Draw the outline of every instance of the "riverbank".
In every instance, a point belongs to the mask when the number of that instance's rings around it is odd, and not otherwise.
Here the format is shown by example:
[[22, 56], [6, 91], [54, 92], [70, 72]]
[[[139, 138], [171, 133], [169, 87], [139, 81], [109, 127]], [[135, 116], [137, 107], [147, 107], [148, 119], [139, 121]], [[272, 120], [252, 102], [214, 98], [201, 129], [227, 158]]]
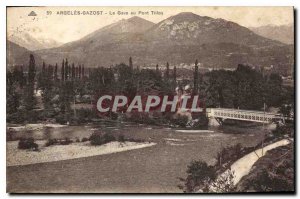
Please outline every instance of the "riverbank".
[[54, 128], [65, 127], [68, 125], [64, 125], [55, 123], [36, 123], [38, 124], [33, 123], [29, 123], [29, 124], [22, 125], [18, 124], [7, 124], [7, 129], [10, 130], [18, 131], [31, 130], [39, 130], [45, 128]]
[[32, 164], [57, 161], [72, 159], [94, 156], [114, 153], [143, 148], [152, 146], [157, 143], [150, 142], [144, 142], [140, 143], [134, 142], [123, 142], [125, 143], [117, 142], [112, 142], [99, 146], [93, 146], [88, 142], [73, 143], [68, 145], [57, 145], [46, 147], [45, 146], [46, 141], [38, 141], [36, 142], [39, 146], [40, 151], [38, 152], [26, 150], [22, 150], [18, 149], [18, 141], [13, 141], [7, 142], [7, 166], [27, 165]]

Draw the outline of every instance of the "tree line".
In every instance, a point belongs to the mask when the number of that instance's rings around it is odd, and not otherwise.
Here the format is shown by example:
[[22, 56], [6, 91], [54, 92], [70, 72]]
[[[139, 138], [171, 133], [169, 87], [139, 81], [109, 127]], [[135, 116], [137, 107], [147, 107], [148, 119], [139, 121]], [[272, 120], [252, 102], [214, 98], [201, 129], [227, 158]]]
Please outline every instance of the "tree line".
[[[32, 117], [32, 120], [51, 118], [63, 118], [65, 121], [77, 114], [71, 108], [71, 104], [76, 104], [79, 98], [86, 96], [85, 103], [93, 103], [93, 96], [97, 96], [102, 93], [121, 94], [125, 94], [131, 96], [138, 94], [173, 94], [177, 86], [183, 87], [184, 85], [189, 84], [193, 86], [193, 92], [200, 95], [206, 107], [213, 107], [236, 108], [256, 110], [260, 110], [264, 105], [279, 107], [283, 104], [289, 104], [293, 103], [293, 90], [283, 87], [281, 77], [277, 74], [273, 74], [266, 76], [248, 66], [243, 65], [239, 65], [235, 71], [215, 70], [204, 73], [200, 73], [198, 60], [196, 59], [192, 77], [183, 78], [179, 79], [176, 66], [171, 69], [168, 61], [162, 71], [157, 64], [155, 69], [140, 69], [138, 66], [134, 67], [133, 60], [130, 56], [128, 65], [123, 63], [106, 68], [102, 67], [86, 69], [84, 65], [80, 65], [70, 64], [68, 59], [63, 59], [60, 68], [57, 63], [55, 66], [43, 64], [41, 68], [38, 68], [35, 63], [34, 56], [30, 54], [28, 71], [23, 71], [22, 66], [11, 71], [7, 71], [7, 112], [9, 121], [23, 120], [27, 120]], [[42, 102], [37, 102], [36, 91], [40, 91]], [[37, 109], [37, 104], [42, 104], [41, 110]], [[36, 114], [37, 110], [42, 114]]]

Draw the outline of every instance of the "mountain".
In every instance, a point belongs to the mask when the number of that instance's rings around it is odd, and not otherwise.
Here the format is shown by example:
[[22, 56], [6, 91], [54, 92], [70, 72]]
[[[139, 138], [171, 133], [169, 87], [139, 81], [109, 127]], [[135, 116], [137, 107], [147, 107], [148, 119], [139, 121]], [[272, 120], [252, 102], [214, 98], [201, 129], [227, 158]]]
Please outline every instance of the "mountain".
[[147, 21], [138, 17], [123, 20], [100, 29], [77, 41], [68, 43], [57, 48], [41, 50], [36, 52], [48, 63], [60, 62], [63, 58], [67, 58], [72, 62], [78, 63], [83, 63], [87, 66], [92, 67], [102, 66], [106, 67], [123, 62], [127, 63], [129, 57], [132, 57], [134, 65], [148, 65], [164, 64], [168, 62], [172, 65], [193, 64], [197, 58], [203, 66], [209, 68], [233, 68], [240, 64], [246, 64], [258, 66], [268, 66], [273, 65], [276, 69], [285, 71], [293, 65], [293, 46], [289, 46], [277, 41], [265, 38], [254, 33], [248, 29], [237, 24], [223, 19], [216, 19], [191, 13], [182, 13], [170, 17], [156, 24]]
[[29, 60], [30, 54], [33, 54], [35, 58], [35, 61], [37, 66], [42, 64], [42, 59], [35, 53], [27, 49], [16, 44], [15, 43], [8, 40], [6, 41], [7, 45], [6, 54], [7, 68], [10, 68], [17, 65], [22, 65], [26, 66], [23, 68], [26, 69], [28, 64], [29, 64]]
[[248, 29], [233, 22], [227, 21], [223, 19], [215, 19], [210, 17], [204, 16], [200, 16], [193, 13], [188, 12], [184, 12], [177, 15], [168, 18], [162, 21], [151, 28], [146, 34], [149, 38], [153, 39], [157, 39], [161, 41], [172, 42], [177, 42], [180, 44], [188, 44], [221, 43], [233, 43], [243, 45], [266, 46], [274, 44], [279, 44], [279, 42], [275, 42], [265, 38], [258, 36]]
[[[108, 66], [116, 63], [120, 63], [119, 61], [121, 57], [128, 59], [127, 55], [130, 54], [131, 51], [129, 41], [134, 39], [134, 43], [138, 42], [139, 38], [143, 36], [144, 32], [146, 31], [155, 24], [139, 17], [133, 17], [128, 19], [123, 19], [117, 22], [99, 29], [88, 35], [79, 40], [65, 44], [57, 48], [47, 49], [36, 51], [39, 55], [48, 62], [52, 63], [53, 60], [61, 60], [67, 58], [72, 61], [76, 63], [83, 63], [94, 66], [100, 65], [104, 66]], [[123, 44], [128, 44], [125, 50], [122, 50], [123, 46], [120, 46]], [[123, 52], [119, 54], [121, 56], [118, 56], [119, 51]], [[123, 55], [124, 52], [126, 55]]]
[[47, 38], [36, 38], [32, 36], [28, 33], [24, 32], [14, 32], [13, 34], [8, 36], [8, 40], [9, 40], [19, 45], [20, 46], [27, 48], [27, 49], [32, 51], [37, 50], [51, 48], [60, 46], [63, 43], [58, 42], [53, 39]]
[[289, 24], [291, 25], [281, 25], [279, 26], [271, 25], [256, 27], [250, 27], [249, 29], [261, 36], [271, 39], [279, 41], [286, 44], [294, 44], [294, 28], [293, 24]]
[[92, 33], [88, 35], [77, 41], [68, 43], [60, 47], [62, 48], [59, 49], [63, 49], [67, 50], [71, 48], [88, 48], [87, 50], [91, 49], [95, 47], [96, 48], [99, 46], [108, 44], [113, 43], [121, 42], [125, 39], [132, 35], [139, 34], [143, 33], [154, 25], [154, 23], [141, 18], [136, 16], [126, 20], [124, 19], [95, 31]]

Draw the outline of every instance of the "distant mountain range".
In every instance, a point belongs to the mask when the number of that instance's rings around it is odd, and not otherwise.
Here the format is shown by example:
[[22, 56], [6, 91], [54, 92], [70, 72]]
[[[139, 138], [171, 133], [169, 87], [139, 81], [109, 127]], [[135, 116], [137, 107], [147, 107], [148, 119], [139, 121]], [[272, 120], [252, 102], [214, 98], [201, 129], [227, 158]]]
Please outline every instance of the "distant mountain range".
[[59, 46], [63, 44], [59, 42], [54, 40], [55, 39], [43, 38], [36, 38], [29, 34], [24, 32], [18, 33], [14, 33], [8, 36], [8, 40], [9, 40], [19, 45], [20, 46], [27, 48], [27, 49], [32, 51], [37, 50], [51, 48]]
[[33, 52], [12, 42], [7, 40], [6, 43], [7, 44], [6, 55], [7, 67], [11, 67], [16, 65], [20, 66], [23, 65], [24, 67], [24, 69], [26, 69], [29, 63], [29, 60], [30, 54], [33, 54], [35, 58], [35, 61], [37, 65], [41, 65], [42, 64], [42, 60], [40, 56]]
[[294, 44], [294, 28], [293, 24], [289, 24], [291, 25], [283, 25], [279, 26], [271, 25], [256, 27], [250, 27], [249, 29], [256, 33], [257, 34], [264, 37], [279, 41], [286, 44]]
[[216, 19], [187, 12], [178, 14], [170, 17], [156, 24], [141, 18], [135, 17], [117, 22], [99, 29], [92, 33], [76, 41], [67, 43], [58, 47], [49, 49], [44, 49], [35, 51], [46, 63], [52, 64], [59, 63], [65, 58], [75, 63], [83, 63], [87, 66], [92, 67], [102, 66], [106, 67], [123, 62], [127, 64], [129, 57], [132, 57], [134, 66], [164, 65], [168, 62], [173, 65], [193, 64], [197, 58], [203, 67], [218, 68], [233, 68], [241, 63], [258, 66], [268, 66], [273, 65], [275, 69], [284, 71], [292, 69], [293, 63], [293, 45], [286, 45], [281, 42], [265, 38], [256, 34], [249, 29], [232, 22], [221, 19]]

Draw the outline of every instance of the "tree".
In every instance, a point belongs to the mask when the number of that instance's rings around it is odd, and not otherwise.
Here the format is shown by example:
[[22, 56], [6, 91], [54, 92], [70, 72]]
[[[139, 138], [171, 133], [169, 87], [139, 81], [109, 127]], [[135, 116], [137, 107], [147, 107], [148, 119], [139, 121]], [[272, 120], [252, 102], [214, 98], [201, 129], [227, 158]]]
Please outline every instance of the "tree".
[[26, 83], [26, 79], [24, 75], [23, 68], [23, 66], [21, 66], [19, 76], [19, 82], [20, 88], [23, 88], [24, 87]]
[[17, 112], [17, 110], [20, 104], [20, 96], [16, 90], [17, 90], [16, 84], [14, 83], [10, 84], [7, 84], [6, 91], [6, 102], [7, 100], [6, 107], [7, 113], [11, 114]]
[[219, 193], [231, 193], [236, 192], [237, 188], [234, 183], [235, 174], [233, 173], [235, 172], [230, 169], [229, 169], [223, 173], [216, 178], [214, 182], [211, 183], [210, 187], [206, 190], [205, 190], [206, 192]]
[[177, 73], [176, 68], [176, 66], [174, 66], [173, 75], [173, 79], [176, 84]]
[[52, 109], [52, 104], [51, 99], [53, 98], [54, 94], [52, 90], [52, 81], [48, 81], [47, 85], [46, 83], [44, 90], [43, 88], [42, 97], [42, 98], [44, 106], [44, 109], [48, 111], [50, 109]]
[[75, 79], [77, 79], [79, 75], [78, 74], [78, 67], [79, 69], [78, 65], [76, 68], [75, 66]]
[[75, 78], [75, 66], [73, 62], [72, 64], [72, 80], [76, 79]]
[[31, 53], [30, 55], [29, 67], [28, 74], [28, 83], [32, 85], [34, 85], [35, 76], [36, 72], [35, 65], [35, 60], [33, 55]]
[[167, 62], [166, 66], [165, 79], [168, 80], [169, 80], [169, 63]]
[[[117, 79], [116, 86], [115, 86], [117, 91], [122, 93], [126, 93], [127, 95], [131, 96], [135, 94], [136, 90], [135, 83], [136, 85], [136, 80], [133, 79], [134, 74], [133, 73], [134, 71], [128, 66], [124, 64], [120, 64], [115, 67], [116, 74], [117, 72]], [[110, 82], [114, 79], [112, 75], [110, 75], [111, 77], [105, 81], [110, 81]], [[103, 71], [107, 73], [109, 71]], [[107, 85], [104, 86], [107, 87]], [[109, 73], [111, 73], [110, 71]]]
[[73, 86], [72, 82], [68, 81], [66, 82], [60, 86], [59, 100], [60, 110], [61, 108], [61, 113], [64, 114], [70, 111], [71, 107], [70, 106], [71, 101], [73, 100], [72, 98], [74, 94], [73, 87]]
[[47, 75], [49, 80], [53, 80], [53, 76], [54, 78], [53, 73], [53, 66], [52, 65], [48, 65]]
[[52, 108], [51, 98], [52, 99], [54, 95], [53, 90], [53, 69], [52, 65], [49, 65], [48, 68], [48, 70], [46, 74], [43, 79], [44, 79], [44, 83], [42, 89], [42, 98], [45, 110], [50, 111], [48, 110]]
[[71, 79], [72, 75], [71, 77], [72, 73], [72, 67], [70, 63], [68, 66], [68, 79]]
[[235, 72], [234, 73], [234, 81], [232, 86], [234, 87], [233, 92], [235, 96], [235, 106], [236, 106], [243, 109], [258, 110], [259, 110], [263, 107], [265, 99], [266, 91], [266, 83], [261, 73], [258, 72], [252, 69], [251, 67], [239, 64]]
[[129, 66], [132, 70], [133, 68], [132, 57], [130, 57], [129, 60]]
[[198, 62], [197, 58], [195, 62], [194, 75], [194, 92], [197, 93], [198, 93], [198, 82], [199, 84], [198, 80], [199, 82], [198, 75]]
[[65, 78], [66, 82], [68, 79], [69, 69], [68, 71], [69, 68], [68, 61], [66, 58], [65, 65]]
[[57, 80], [58, 78], [58, 73], [57, 75], [58, 70], [58, 66], [56, 62], [54, 73], [54, 79]]
[[283, 96], [282, 95], [283, 91], [282, 86], [282, 79], [279, 74], [271, 73], [267, 81], [267, 92], [266, 100], [268, 105], [271, 106], [279, 107], [281, 105]]
[[82, 80], [84, 77], [84, 72], [85, 74], [84, 69], [84, 65], [82, 65], [82, 72], [81, 70], [82, 74]]
[[79, 65], [78, 74], [80, 80], [81, 78], [81, 73], [82, 73], [81, 69], [81, 65]]
[[42, 69], [42, 75], [45, 74], [46, 69], [45, 62], [43, 60]]
[[11, 84], [16, 83], [16, 87], [17, 85], [21, 88], [23, 88], [25, 85], [27, 81], [25, 77], [23, 72], [23, 68], [22, 66], [18, 67], [17, 66], [15, 67], [14, 68], [12, 72], [8, 71], [7, 75], [7, 79], [10, 85]]
[[201, 189], [202, 189], [206, 192], [208, 192], [209, 185], [215, 180], [216, 176], [216, 172], [213, 166], [208, 166], [206, 162], [200, 161], [192, 161], [188, 167], [187, 171], [186, 171], [188, 175], [187, 175], [186, 179], [179, 179], [184, 182], [184, 186], [179, 188], [183, 189], [183, 191], [188, 193], [195, 192]]
[[92, 69], [90, 68], [88, 68], [88, 77], [92, 76], [91, 75]]
[[31, 54], [30, 53], [30, 58], [28, 70], [28, 79], [26, 88], [24, 92], [24, 104], [27, 110], [32, 110], [34, 107], [36, 103], [36, 100], [34, 96], [34, 83], [36, 71], [35, 66], [35, 60], [33, 55]]
[[63, 58], [63, 60], [61, 70], [61, 80], [64, 81], [65, 79], [65, 62]]

